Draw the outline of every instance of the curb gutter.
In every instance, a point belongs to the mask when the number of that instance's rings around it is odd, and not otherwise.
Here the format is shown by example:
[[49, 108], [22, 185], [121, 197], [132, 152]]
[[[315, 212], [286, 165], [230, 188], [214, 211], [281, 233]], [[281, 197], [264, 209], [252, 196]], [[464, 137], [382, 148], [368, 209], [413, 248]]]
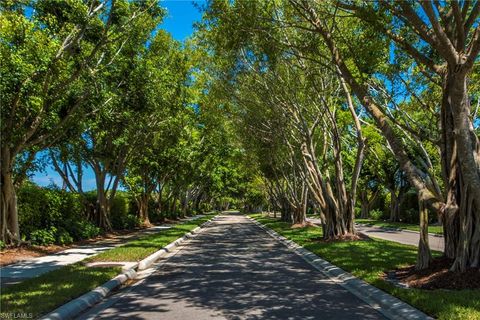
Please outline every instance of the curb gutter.
[[64, 304], [46, 315], [40, 318], [42, 320], [57, 320], [72, 319], [99, 302], [113, 291], [118, 288], [128, 280], [136, 277], [137, 271], [143, 270], [148, 268], [160, 258], [184, 242], [202, 231], [202, 229], [211, 224], [212, 222], [217, 216], [215, 216], [186, 234], [166, 246], [140, 261], [131, 268], [113, 278], [89, 292]]
[[379, 312], [389, 319], [396, 320], [410, 319], [421, 320], [432, 320], [434, 319], [410, 305], [395, 297], [358, 278], [338, 267], [321, 258], [315, 254], [260, 223], [252, 218], [248, 217], [253, 223], [267, 232], [270, 236], [283, 244], [290, 249], [318, 270], [356, 296], [367, 303]]

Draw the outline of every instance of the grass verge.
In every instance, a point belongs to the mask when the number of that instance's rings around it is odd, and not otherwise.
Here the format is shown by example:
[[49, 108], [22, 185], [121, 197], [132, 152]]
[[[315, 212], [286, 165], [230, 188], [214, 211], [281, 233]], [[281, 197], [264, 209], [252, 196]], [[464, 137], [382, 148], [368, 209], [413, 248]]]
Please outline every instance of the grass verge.
[[63, 304], [91, 290], [116, 276], [122, 269], [118, 267], [102, 268], [93, 268], [87, 267], [80, 263], [76, 263], [41, 275], [37, 277], [26, 280], [20, 283], [2, 288], [1, 297], [1, 313], [22, 313], [30, 314], [35, 318], [50, 311]]
[[140, 238], [129, 242], [124, 245], [105, 251], [99, 254], [86, 259], [87, 262], [112, 261], [139, 261], [186, 234], [200, 225], [212, 218], [215, 214], [210, 214], [197, 219], [188, 221], [178, 224], [172, 225], [171, 228], [163, 230], [158, 233]]
[[249, 215], [266, 226], [323, 258], [371, 284], [395, 296], [430, 315], [442, 320], [451, 319], [464, 319], [469, 320], [480, 319], [480, 289], [454, 291], [440, 290], [403, 289], [394, 286], [381, 278], [384, 271], [389, 270], [402, 266], [410, 265], [415, 263], [417, 251], [415, 247], [378, 239], [374, 239], [370, 241], [326, 242], [319, 242], [318, 238], [322, 236], [321, 228], [311, 227], [292, 229], [289, 224], [259, 214]]
[[216, 214], [210, 214], [197, 219], [188, 221], [174, 225], [169, 229], [162, 230], [155, 234], [139, 238], [119, 247], [109, 250], [80, 262], [57, 269], [20, 283], [8, 286], [1, 289], [0, 307], [1, 313], [15, 313], [30, 314], [35, 318], [49, 312], [73, 299], [78, 297], [111, 279], [121, 272], [121, 267], [86, 267], [83, 263], [94, 261], [137, 261], [144, 258], [182, 236], [213, 217]]
[[[419, 225], [399, 222], [391, 222], [378, 220], [368, 219], [356, 219], [355, 221], [356, 223], [372, 225], [376, 226], [389, 228], [402, 229], [414, 231], [419, 231]], [[429, 233], [444, 235], [443, 234], [443, 227], [441, 226], [430, 226], [428, 227]]]

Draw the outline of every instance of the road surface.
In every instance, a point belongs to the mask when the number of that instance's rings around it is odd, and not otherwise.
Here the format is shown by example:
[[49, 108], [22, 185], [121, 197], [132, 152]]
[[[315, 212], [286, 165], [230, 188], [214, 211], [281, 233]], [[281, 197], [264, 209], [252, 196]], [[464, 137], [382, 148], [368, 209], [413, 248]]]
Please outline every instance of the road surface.
[[337, 284], [333, 282], [283, 245], [269, 236], [245, 217], [237, 214], [230, 214], [221, 216], [197, 236], [183, 245], [165, 261], [157, 265], [157, 269], [145, 279], [106, 300], [83, 315], [80, 319], [195, 319], [340, 319], [385, 319], [382, 315], [370, 306]]

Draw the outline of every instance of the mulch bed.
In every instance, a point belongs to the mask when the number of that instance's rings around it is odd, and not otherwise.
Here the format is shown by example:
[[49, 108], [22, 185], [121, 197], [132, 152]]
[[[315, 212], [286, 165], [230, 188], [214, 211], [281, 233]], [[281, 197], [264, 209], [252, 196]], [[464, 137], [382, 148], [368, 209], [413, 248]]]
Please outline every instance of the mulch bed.
[[114, 239], [122, 235], [126, 235], [140, 230], [143, 228], [136, 228], [132, 230], [116, 230], [112, 232], [89, 239], [78, 241], [68, 245], [59, 245], [37, 246], [25, 244], [14, 247], [8, 247], [0, 252], [0, 266], [4, 266], [33, 258], [52, 254], [74, 247], [81, 245], [92, 244], [104, 240]]
[[309, 227], [317, 227], [319, 226], [311, 222], [307, 221], [307, 222], [300, 224], [294, 224], [290, 227], [293, 229]]
[[476, 268], [470, 268], [465, 272], [461, 273], [448, 271], [454, 260], [442, 257], [439, 258], [435, 258], [430, 268], [423, 270], [415, 270], [415, 266], [411, 266], [397, 269], [389, 273], [390, 276], [394, 276], [400, 282], [411, 288], [418, 288], [430, 290], [439, 289], [459, 290], [464, 289], [480, 289], [480, 269]]
[[0, 266], [4, 266], [10, 264], [36, 257], [42, 256], [55, 253], [64, 250], [68, 248], [67, 246], [60, 246], [56, 245], [46, 246], [28, 246], [24, 245], [22, 246], [3, 249], [0, 253]]

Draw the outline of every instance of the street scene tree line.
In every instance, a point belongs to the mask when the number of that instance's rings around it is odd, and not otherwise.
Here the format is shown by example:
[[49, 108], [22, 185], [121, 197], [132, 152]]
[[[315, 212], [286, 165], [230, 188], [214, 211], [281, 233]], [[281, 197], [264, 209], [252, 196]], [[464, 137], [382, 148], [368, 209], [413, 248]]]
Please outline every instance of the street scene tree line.
[[[152, 218], [156, 222], [214, 208], [227, 208], [230, 202], [256, 192], [248, 184], [254, 181], [251, 170], [246, 166], [242, 167], [243, 156], [239, 147], [232, 138], [233, 130], [214, 106], [210, 107], [207, 94], [203, 92], [201, 75], [195, 76], [197, 55], [188, 45], [183, 46], [166, 32], [158, 28], [166, 13], [155, 1], [3, 1], [1, 8], [1, 137], [1, 240], [4, 245], [16, 245], [29, 241], [35, 244], [62, 243], [92, 237], [101, 232], [134, 227], [138, 225], [149, 226]], [[39, 188], [29, 179], [49, 166], [54, 169], [64, 183], [50, 188]], [[86, 189], [86, 174], [93, 171], [94, 189]]]
[[[445, 256], [452, 259], [451, 270], [458, 272], [480, 267], [480, 177], [478, 117], [480, 84], [478, 54], [480, 50], [479, 1], [426, 2], [406, 1], [213, 1], [197, 4], [204, 14], [193, 36], [182, 45], [159, 27], [166, 12], [154, 1], [22, 1], [3, 1], [1, 7], [1, 242], [7, 246], [37, 239], [39, 243], [73, 238], [67, 222], [76, 220], [94, 231], [73, 237], [80, 238], [116, 228], [143, 225], [204, 210], [238, 208], [279, 212], [282, 220], [304, 227], [308, 213], [320, 216], [324, 239], [342, 239], [356, 235], [355, 217], [367, 217], [419, 223], [421, 232], [416, 268], [427, 268], [432, 262], [427, 233], [429, 222], [444, 226]], [[40, 188], [32, 183], [31, 176], [50, 165], [63, 180], [62, 187]], [[95, 190], [85, 190], [85, 172], [93, 172]], [[51, 241], [40, 240], [47, 233]]]
[[[282, 219], [304, 225], [307, 209], [311, 207], [322, 217], [325, 238], [339, 238], [355, 234], [354, 220], [356, 212], [367, 217], [370, 199], [377, 197], [378, 189], [388, 191], [390, 219], [396, 222], [406, 209], [416, 208], [416, 220], [420, 222], [421, 236], [417, 265], [419, 269], [428, 267], [432, 259], [428, 245], [427, 229], [429, 221], [441, 223], [444, 229], [445, 256], [452, 259], [451, 271], [465, 271], [467, 267], [480, 267], [479, 193], [480, 189], [478, 125], [479, 90], [478, 55], [480, 49], [479, 2], [462, 2], [408, 1], [290, 1], [241, 1], [233, 3], [215, 0], [207, 9], [197, 36], [207, 45], [206, 55], [211, 54], [215, 71], [216, 87], [223, 91], [224, 102], [237, 112], [241, 137], [248, 152], [256, 157], [272, 205], [282, 213]], [[401, 208], [402, 199], [409, 193], [415, 193], [417, 204]]]

